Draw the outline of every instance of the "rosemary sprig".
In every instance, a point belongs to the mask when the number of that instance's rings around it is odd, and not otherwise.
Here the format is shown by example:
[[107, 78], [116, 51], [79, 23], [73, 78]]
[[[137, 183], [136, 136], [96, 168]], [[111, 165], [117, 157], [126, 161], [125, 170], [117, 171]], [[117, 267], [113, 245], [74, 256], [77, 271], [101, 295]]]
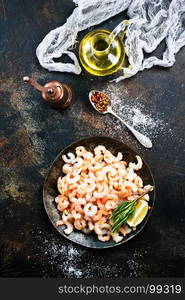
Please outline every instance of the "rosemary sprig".
[[153, 187], [150, 187], [149, 189], [135, 199], [131, 201], [124, 201], [122, 202], [115, 208], [110, 217], [113, 223], [111, 229], [111, 233], [114, 233], [118, 231], [120, 227], [124, 224], [126, 224], [127, 220], [134, 215], [136, 207], [135, 209], [135, 206], [136, 202], [153, 189]]

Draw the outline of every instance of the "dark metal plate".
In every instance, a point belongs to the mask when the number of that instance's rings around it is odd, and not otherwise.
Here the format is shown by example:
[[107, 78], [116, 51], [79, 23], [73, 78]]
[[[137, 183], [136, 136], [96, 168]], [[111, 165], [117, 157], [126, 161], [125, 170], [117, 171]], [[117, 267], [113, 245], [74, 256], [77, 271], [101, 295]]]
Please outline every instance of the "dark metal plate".
[[[43, 199], [45, 208], [48, 215], [52, 223], [59, 232], [68, 239], [78, 244], [91, 248], [107, 248], [119, 245], [126, 242], [138, 234], [143, 228], [146, 224], [152, 211], [154, 203], [155, 197], [155, 190], [150, 193], [150, 199], [149, 204], [151, 208], [147, 215], [141, 224], [138, 225], [136, 230], [127, 235], [120, 243], [115, 243], [112, 239], [106, 242], [102, 242], [98, 240], [97, 235], [93, 233], [89, 234], [85, 234], [75, 229], [70, 235], [66, 235], [63, 231], [62, 225], [58, 227], [53, 224], [60, 219], [60, 214], [57, 209], [55, 204], [54, 199], [58, 194], [57, 187], [57, 178], [61, 175], [62, 171], [62, 167], [64, 163], [62, 159], [62, 155], [71, 152], [75, 153], [75, 148], [80, 145], [84, 146], [87, 150], [92, 152], [97, 145], [103, 145], [110, 151], [115, 155], [119, 152], [122, 152], [125, 160], [128, 162], [135, 161], [135, 156], [139, 153], [137, 153], [129, 147], [123, 143], [119, 141], [109, 137], [102, 137], [98, 136], [96, 137], [89, 137], [75, 142], [60, 152], [54, 161], [50, 168], [44, 184], [43, 191]], [[145, 185], [148, 184], [155, 185], [153, 176], [149, 167], [144, 160], [143, 162], [143, 166], [141, 170], [137, 172], [139, 176], [141, 176]]]

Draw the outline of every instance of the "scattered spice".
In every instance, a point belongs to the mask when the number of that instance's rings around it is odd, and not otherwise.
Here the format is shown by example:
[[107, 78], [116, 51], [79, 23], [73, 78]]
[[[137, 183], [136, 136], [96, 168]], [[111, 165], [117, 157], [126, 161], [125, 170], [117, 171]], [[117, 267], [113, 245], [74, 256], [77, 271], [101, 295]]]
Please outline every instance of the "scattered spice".
[[91, 97], [91, 100], [94, 104], [97, 110], [101, 111], [99, 112], [103, 112], [107, 111], [107, 110], [109, 103], [109, 99], [107, 95], [101, 92], [97, 91], [93, 93]]

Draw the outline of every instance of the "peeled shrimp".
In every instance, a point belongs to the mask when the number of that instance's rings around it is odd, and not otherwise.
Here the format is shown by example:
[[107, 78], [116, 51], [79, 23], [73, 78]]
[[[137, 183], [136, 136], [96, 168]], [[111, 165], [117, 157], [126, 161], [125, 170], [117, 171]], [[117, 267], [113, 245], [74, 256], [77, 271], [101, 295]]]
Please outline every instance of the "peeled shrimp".
[[83, 156], [85, 160], [89, 160], [93, 159], [93, 154], [90, 152], [86, 151], [83, 155]]
[[72, 163], [75, 158], [75, 155], [72, 153], [67, 153], [67, 155], [62, 155], [62, 158], [65, 163]]
[[109, 164], [115, 162], [115, 158], [111, 153], [110, 151], [106, 150], [104, 154], [104, 161]]
[[126, 225], [125, 224], [124, 228], [126, 232], [126, 234], [130, 233], [132, 231], [131, 228], [130, 228]]
[[77, 190], [79, 194], [84, 195], [86, 194], [87, 190], [87, 183], [82, 183], [84, 184], [80, 184], [77, 186]]
[[86, 180], [84, 180], [86, 184], [87, 182], [87, 186], [86, 193], [90, 194], [91, 193], [95, 190], [96, 186], [95, 182], [94, 182], [90, 179], [85, 179]]
[[148, 194], [146, 194], [141, 198], [140, 199], [142, 200], [149, 201], [150, 198]]
[[109, 230], [111, 226], [109, 225], [111, 224], [105, 223], [101, 224], [100, 227], [101, 229], [105, 229]]
[[94, 230], [97, 235], [102, 235], [103, 233], [102, 228], [101, 230], [100, 225], [97, 221], [94, 226]]
[[97, 175], [97, 180], [100, 181], [104, 181], [107, 179], [105, 178], [106, 174], [104, 171], [103, 173], [103, 170], [99, 171], [98, 171], [96, 175]]
[[56, 225], [57, 226], [66, 225], [66, 229], [65, 227], [64, 232], [68, 235], [72, 232], [74, 228], [72, 223], [66, 221], [60, 220], [59, 220], [55, 223]]
[[59, 220], [54, 224], [57, 226], [59, 226], [64, 225], [64, 221], [63, 220]]
[[153, 186], [149, 185], [145, 185], [144, 187], [144, 191], [151, 189], [149, 190], [152, 191], [154, 189]]
[[69, 201], [67, 200], [63, 200], [65, 201], [60, 202], [60, 200], [57, 206], [57, 209], [60, 211], [64, 211], [69, 205]]
[[102, 172], [106, 173], [104, 174], [108, 173], [110, 175], [108, 176], [115, 177], [117, 173], [116, 169], [111, 166], [107, 166], [103, 168]]
[[103, 198], [106, 194], [107, 196], [108, 190], [108, 185], [104, 182], [102, 183], [97, 185], [98, 193], [96, 190], [93, 194], [95, 198]]
[[78, 219], [80, 220], [75, 220], [74, 222], [74, 226], [77, 230], [81, 230], [85, 228], [86, 226], [86, 221], [83, 219]]
[[84, 221], [85, 220], [89, 222], [93, 221], [93, 218], [88, 216], [84, 215], [83, 219], [84, 217]]
[[[75, 190], [72, 190], [72, 193], [70, 190], [70, 193], [68, 195], [69, 200], [72, 202], [76, 201], [75, 200], [77, 195], [77, 189], [73, 189]], [[73, 199], [74, 197], [75, 199]]]
[[74, 210], [72, 210], [71, 213], [71, 215], [75, 220], [83, 218], [81, 217], [83, 216], [79, 213], [78, 213]]
[[92, 193], [86, 193], [85, 197], [86, 201], [90, 201], [91, 200], [93, 196]]
[[72, 172], [72, 166], [71, 166], [68, 164], [64, 164], [62, 168], [62, 172], [65, 174]]
[[140, 176], [136, 176], [134, 180], [134, 184], [136, 184], [139, 188], [142, 187], [143, 187], [143, 182]]
[[78, 157], [74, 159], [73, 162], [74, 165], [72, 165], [76, 168], [79, 168], [83, 166], [84, 160], [80, 157]]
[[119, 187], [119, 182], [115, 181], [116, 182], [112, 182], [112, 185], [114, 189], [118, 189]]
[[95, 156], [95, 161], [98, 162], [102, 162], [104, 158], [104, 156], [100, 154], [99, 154]]
[[117, 194], [109, 194], [105, 196], [105, 199], [110, 200], [112, 200], [117, 201], [119, 198]]
[[71, 177], [71, 174], [68, 173], [66, 176], [66, 180], [68, 184], [73, 184], [79, 181], [80, 177], [80, 175], [78, 175]]
[[90, 221], [88, 221], [88, 226], [91, 231], [94, 229], [94, 226], [92, 222]]
[[103, 205], [100, 199], [97, 200], [97, 205], [99, 209], [103, 209], [104, 207], [104, 203]]
[[104, 146], [100, 145], [98, 145], [94, 150], [95, 155], [101, 155], [103, 153], [104, 154], [106, 150], [106, 148]]
[[129, 187], [131, 188], [133, 192], [137, 192], [138, 188], [134, 183], [129, 181], [125, 181], [122, 186], [122, 191], [125, 191], [126, 188]]
[[119, 233], [115, 232], [117, 233], [113, 233], [112, 236], [113, 240], [117, 243], [122, 241], [123, 240], [123, 236], [120, 236]]
[[83, 155], [86, 151], [84, 147], [82, 146], [78, 146], [80, 147], [76, 147], [76, 152], [77, 156], [83, 156]]
[[68, 190], [71, 191], [75, 190], [77, 188], [77, 184], [75, 182], [74, 184], [70, 184], [68, 187]]
[[104, 234], [106, 235], [99, 234], [98, 237], [99, 240], [103, 242], [110, 240], [111, 236], [110, 234]]
[[123, 168], [124, 167], [119, 167], [118, 170], [118, 175], [122, 177], [123, 178], [125, 178], [126, 174], [127, 176], [127, 171], [125, 167]]
[[119, 233], [120, 231], [122, 235], [125, 236], [126, 236], [127, 233], [125, 229], [123, 228], [125, 227], [122, 227], [119, 229]]
[[74, 228], [72, 223], [68, 222], [64, 222], [64, 226], [65, 224], [67, 228], [65, 230], [64, 228], [64, 233], [68, 235], [72, 232]]
[[71, 218], [71, 214], [67, 211], [69, 210], [64, 210], [62, 214], [62, 220], [65, 222], [69, 221], [67, 220]]
[[93, 216], [97, 213], [97, 208], [98, 210], [97, 206], [92, 204], [93, 203], [89, 203], [85, 205], [84, 210], [85, 215], [88, 216], [92, 217]]
[[74, 209], [75, 207], [76, 212], [83, 214], [83, 209], [81, 205], [78, 205], [74, 204]]
[[99, 162], [100, 163], [96, 163], [95, 167], [93, 164], [89, 166], [89, 170], [93, 172], [95, 172], [101, 170], [103, 166], [103, 164]]
[[128, 167], [127, 170], [127, 176], [126, 174], [125, 179], [127, 179], [129, 181], [133, 181], [137, 176], [137, 175], [131, 167]]
[[57, 204], [61, 204], [65, 202], [65, 200], [66, 202], [68, 198], [62, 195], [58, 195], [55, 199], [55, 201]]
[[118, 152], [117, 157], [116, 155], [115, 161], [118, 162], [122, 160], [123, 158], [123, 154], [120, 152]]
[[116, 205], [115, 201], [112, 201], [110, 200], [106, 202], [105, 205], [106, 210], [111, 210], [115, 208], [116, 206]]
[[86, 199], [84, 198], [78, 198], [77, 200], [76, 198], [75, 204], [80, 205], [85, 205], [86, 203]]
[[81, 173], [83, 169], [83, 167], [79, 167], [73, 166], [73, 169], [71, 173], [74, 177], [77, 175], [81, 174]]
[[57, 185], [58, 191], [62, 194], [65, 190], [66, 192], [68, 188], [67, 187], [67, 182], [66, 177], [61, 178], [60, 176], [57, 181]]
[[142, 161], [141, 157], [137, 155], [136, 154], [137, 164], [133, 163], [129, 163], [129, 167], [130, 167], [135, 170], [137, 171], [137, 170], [141, 169], [143, 164]]

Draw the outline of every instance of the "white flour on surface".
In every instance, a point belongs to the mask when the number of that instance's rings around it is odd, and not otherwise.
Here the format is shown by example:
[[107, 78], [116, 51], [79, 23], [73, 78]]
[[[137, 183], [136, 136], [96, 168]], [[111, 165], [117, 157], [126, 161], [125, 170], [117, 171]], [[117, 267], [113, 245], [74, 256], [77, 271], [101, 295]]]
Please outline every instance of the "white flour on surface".
[[[116, 113], [131, 126], [132, 126], [137, 130], [146, 135], [155, 139], [159, 135], [162, 133], [168, 133], [172, 134], [173, 133], [168, 123], [164, 121], [164, 115], [160, 113], [156, 113], [152, 114], [150, 106], [147, 109], [144, 99], [141, 97], [133, 98], [128, 94], [127, 90], [121, 91], [117, 87], [110, 83], [106, 89], [105, 87], [103, 91], [110, 97], [112, 105], [113, 111]], [[120, 128], [118, 127], [123, 127], [122, 123], [114, 117], [110, 116], [114, 132]]]
[[43, 276], [46, 277], [48, 276], [44, 261], [47, 256], [47, 262], [51, 267], [51, 268], [56, 274], [60, 274], [64, 277], [80, 278], [82, 275], [82, 271], [80, 266], [81, 264], [82, 257], [84, 253], [84, 249], [77, 249], [74, 244], [67, 241], [63, 241], [63, 239], [55, 241], [55, 236], [51, 233], [49, 238], [44, 237], [47, 234], [41, 231], [37, 231], [36, 238], [37, 242], [34, 242], [33, 244], [36, 251], [36, 255], [43, 257]]
[[144, 106], [141, 104], [137, 104], [136, 106], [127, 104], [122, 100], [116, 100], [113, 104], [113, 108], [115, 112], [126, 121], [128, 122], [128, 124], [139, 130], [139, 129], [144, 133], [149, 135], [150, 136], [156, 136], [163, 131], [166, 130], [166, 125], [162, 119], [158, 118], [156, 118], [150, 114], [144, 113]]
[[[105, 256], [100, 254], [96, 257], [94, 250], [84, 248], [73, 243], [61, 237], [61, 239], [56, 236], [55, 234], [46, 232], [43, 230], [39, 230], [32, 232], [34, 234], [33, 247], [33, 252], [37, 260], [38, 265], [38, 260], [42, 263], [42, 267], [43, 277], [51, 276], [51, 271], [57, 276], [71, 278], [91, 278], [95, 276], [94, 273], [102, 277], [118, 277], [124, 275], [124, 266], [115, 263], [113, 265], [107, 261], [104, 257]], [[83, 237], [85, 240], [85, 236], [83, 233]], [[50, 273], [48, 275], [48, 268]]]

